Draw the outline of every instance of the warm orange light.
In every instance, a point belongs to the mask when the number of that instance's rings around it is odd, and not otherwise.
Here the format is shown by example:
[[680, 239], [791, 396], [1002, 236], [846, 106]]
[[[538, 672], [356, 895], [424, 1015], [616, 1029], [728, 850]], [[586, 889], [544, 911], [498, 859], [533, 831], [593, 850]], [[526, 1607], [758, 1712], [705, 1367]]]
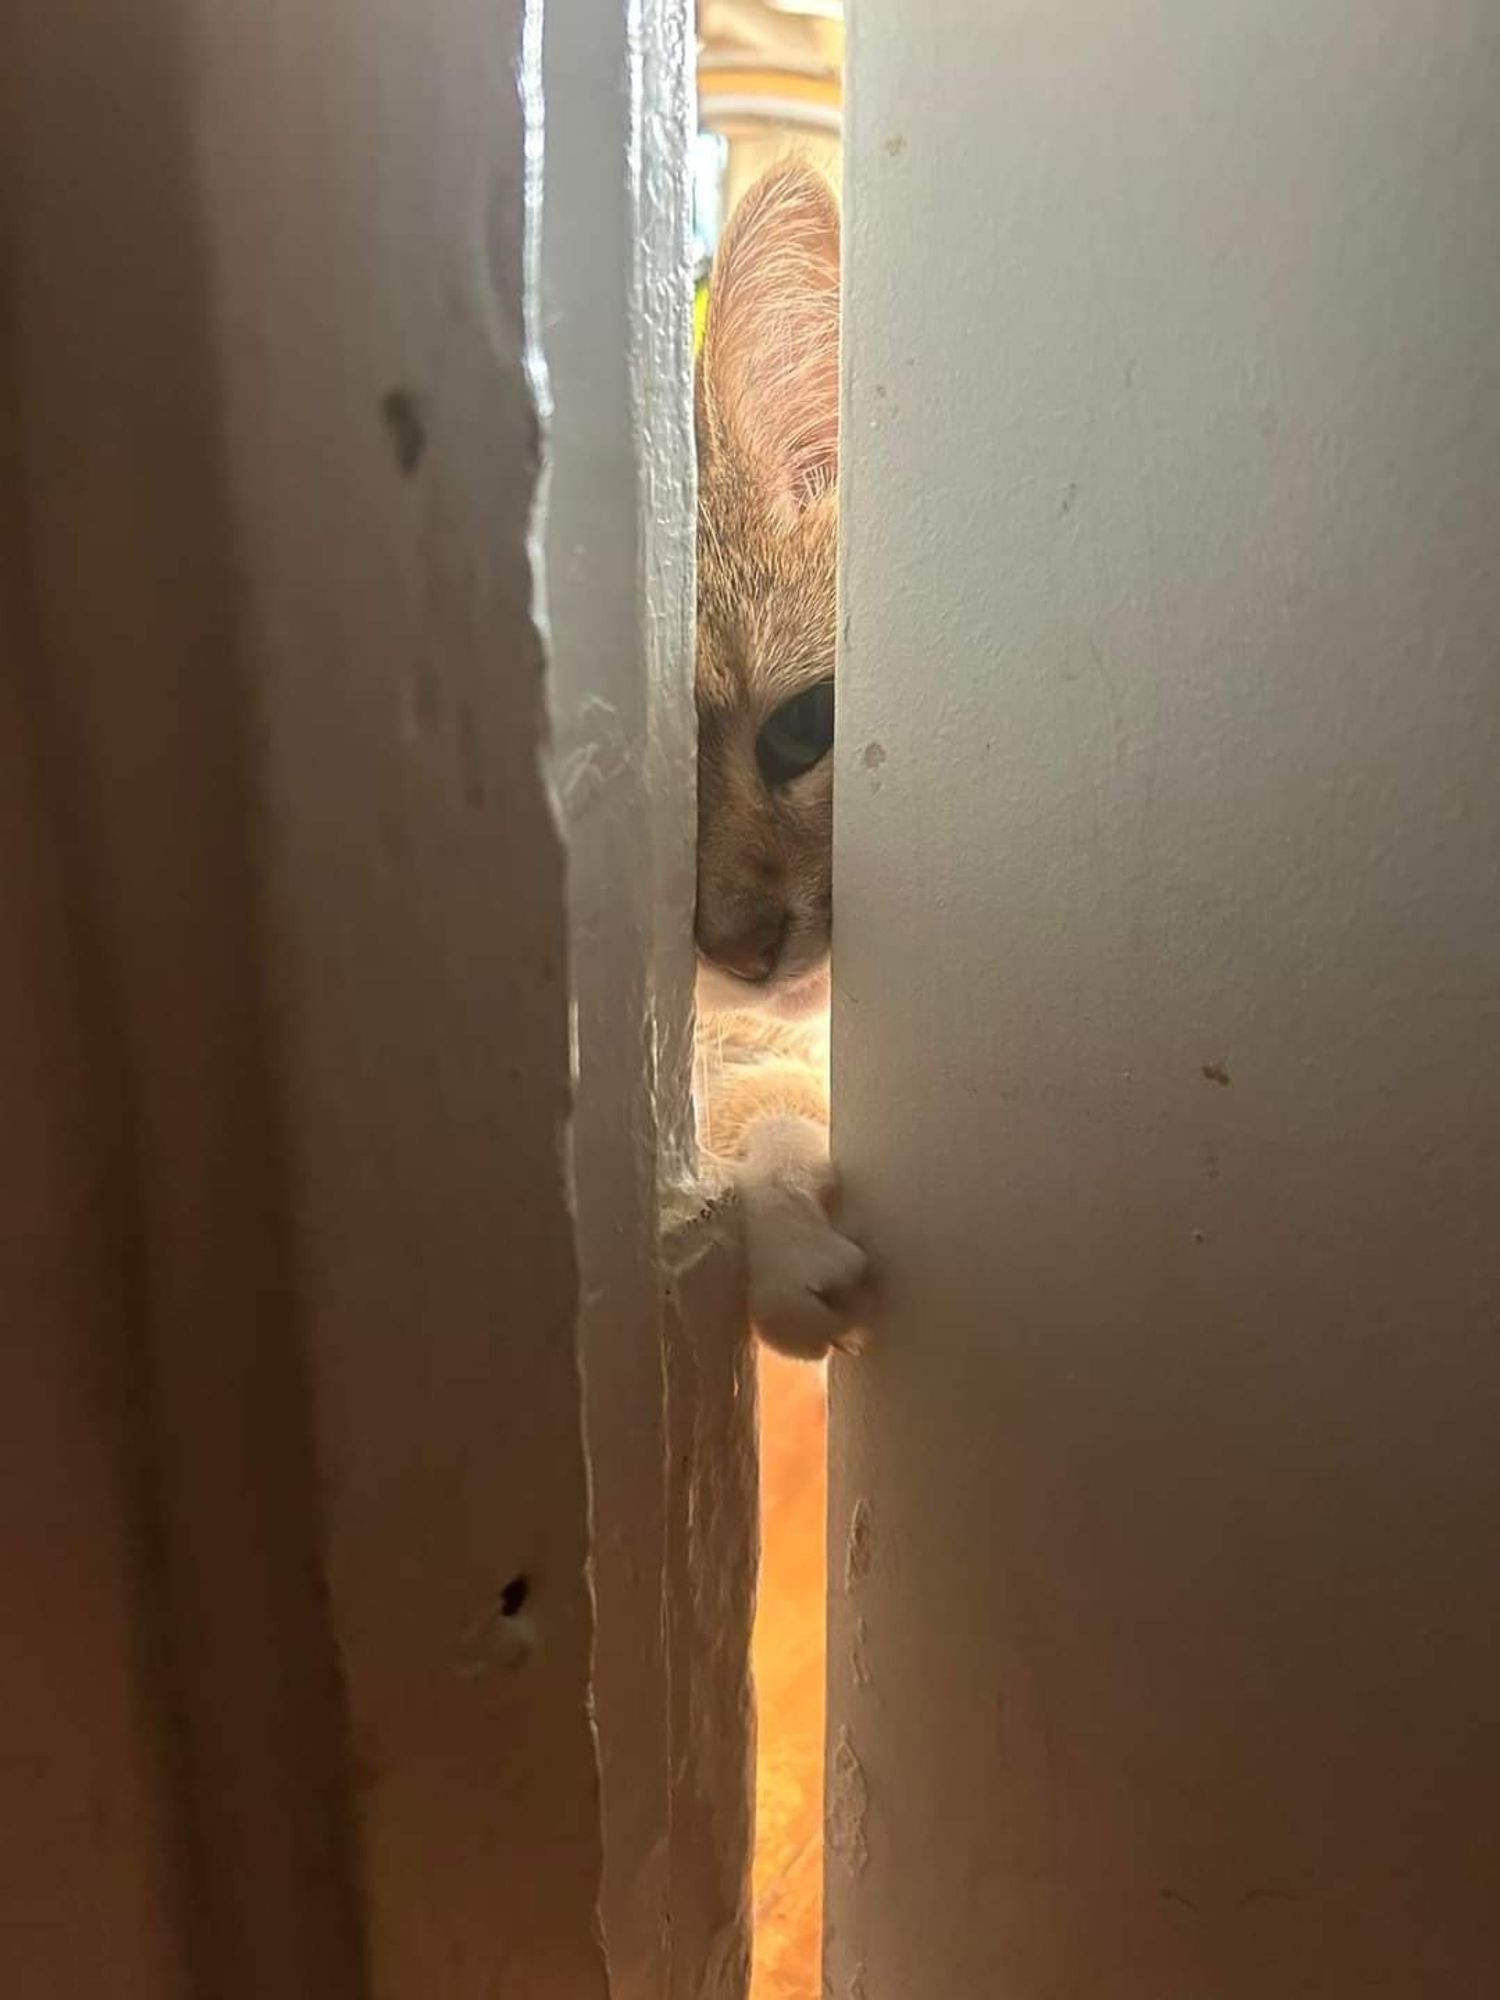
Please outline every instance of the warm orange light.
[[762, 1556], [753, 1652], [758, 1714], [756, 1797], [757, 1831], [753, 1876], [755, 1965], [750, 2000], [817, 2000], [821, 1990], [822, 1817], [826, 1650], [826, 1372], [761, 1350], [759, 1362]]

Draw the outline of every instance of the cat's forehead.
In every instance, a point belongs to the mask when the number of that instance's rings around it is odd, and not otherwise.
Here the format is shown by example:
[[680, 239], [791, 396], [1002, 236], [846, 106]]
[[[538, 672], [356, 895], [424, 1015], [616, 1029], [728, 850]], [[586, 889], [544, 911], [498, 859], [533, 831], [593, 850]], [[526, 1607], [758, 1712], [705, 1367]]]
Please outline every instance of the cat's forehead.
[[700, 707], [724, 713], [747, 707], [766, 712], [832, 671], [835, 636], [835, 544], [830, 525], [812, 521], [791, 530], [767, 530], [751, 535], [716, 535], [711, 518], [705, 520], [699, 541], [697, 682]]

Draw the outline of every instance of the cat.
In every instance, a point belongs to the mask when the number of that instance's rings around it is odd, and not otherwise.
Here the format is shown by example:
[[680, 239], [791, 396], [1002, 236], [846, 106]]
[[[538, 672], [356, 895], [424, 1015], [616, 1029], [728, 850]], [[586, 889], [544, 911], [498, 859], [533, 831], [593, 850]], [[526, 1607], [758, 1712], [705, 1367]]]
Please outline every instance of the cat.
[[814, 167], [792, 160], [772, 168], [742, 198], [715, 253], [695, 395], [699, 470], [696, 701], [699, 737], [696, 938], [698, 954], [698, 1096], [701, 1151], [736, 1186], [745, 1229], [750, 1320], [761, 1339], [783, 1353], [813, 1361], [859, 1344], [857, 1319], [866, 1273], [866, 1254], [834, 1225], [837, 1185], [829, 1157], [827, 1084], [837, 541], [840, 219], [833, 193]]

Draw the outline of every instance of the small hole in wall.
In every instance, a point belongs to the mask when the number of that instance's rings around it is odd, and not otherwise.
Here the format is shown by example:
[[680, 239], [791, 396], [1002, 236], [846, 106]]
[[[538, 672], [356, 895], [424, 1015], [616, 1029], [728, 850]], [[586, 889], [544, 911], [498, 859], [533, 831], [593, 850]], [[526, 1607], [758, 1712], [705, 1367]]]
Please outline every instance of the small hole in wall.
[[530, 1591], [529, 1579], [524, 1575], [516, 1575], [504, 1585], [499, 1595], [499, 1608], [501, 1616], [507, 1618], [516, 1618], [528, 1602]]
[[405, 476], [414, 474], [423, 459], [427, 441], [426, 424], [420, 400], [407, 388], [390, 389], [381, 399], [380, 409], [396, 464]]

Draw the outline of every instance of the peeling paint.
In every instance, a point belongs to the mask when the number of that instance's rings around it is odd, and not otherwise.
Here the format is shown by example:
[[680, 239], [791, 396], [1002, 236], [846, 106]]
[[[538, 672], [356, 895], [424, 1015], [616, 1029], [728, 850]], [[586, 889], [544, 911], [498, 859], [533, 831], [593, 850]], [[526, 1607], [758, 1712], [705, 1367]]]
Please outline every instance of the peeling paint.
[[856, 1876], [863, 1871], [869, 1859], [866, 1825], [869, 1802], [868, 1784], [849, 1729], [846, 1724], [841, 1729], [829, 1766], [828, 1806], [826, 1840], [829, 1853], [841, 1860], [848, 1872]]
[[862, 1616], [856, 1620], [854, 1637], [850, 1652], [850, 1669], [855, 1686], [866, 1688], [872, 1684], [872, 1675], [867, 1654], [868, 1632], [868, 1621]]
[[614, 1993], [655, 1996], [744, 1992], [748, 1959], [748, 1642], [753, 1584], [752, 1406], [741, 1384], [742, 1291], [725, 1229], [698, 1221], [704, 1202], [690, 1181], [694, 854], [693, 471], [688, 139], [694, 123], [688, 12], [670, 0], [649, 0], [602, 15], [528, 2], [528, 164], [546, 169], [532, 195], [527, 332], [548, 468], [533, 535], [539, 617], [548, 635], [549, 780], [567, 845], [575, 1096], [568, 1154], [583, 1302], [577, 1325], [595, 1524], [589, 1569], [596, 1618], [592, 1683], [605, 1849], [596, 1916]]
[[845, 1591], [853, 1591], [868, 1575], [871, 1559], [871, 1513], [868, 1501], [861, 1496], [853, 1503], [846, 1545], [845, 1574]]

